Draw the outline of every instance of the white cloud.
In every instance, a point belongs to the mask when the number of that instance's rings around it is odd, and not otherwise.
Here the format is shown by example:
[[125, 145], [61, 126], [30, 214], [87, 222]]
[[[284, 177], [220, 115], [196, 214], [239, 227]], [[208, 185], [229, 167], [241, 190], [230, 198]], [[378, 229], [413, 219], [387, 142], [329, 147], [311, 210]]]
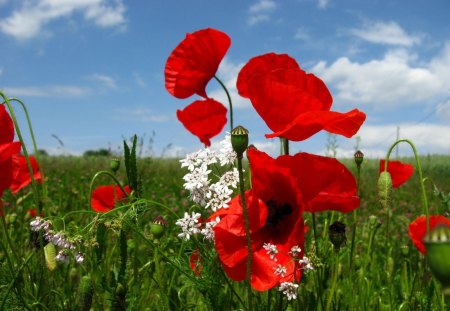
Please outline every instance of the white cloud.
[[[412, 66], [416, 56], [401, 49], [391, 50], [386, 53], [382, 59], [371, 60], [365, 63], [352, 62], [349, 58], [345, 57], [340, 58], [328, 66], [326, 62], [321, 61], [310, 70], [326, 81], [326, 83], [336, 89], [335, 97], [340, 101], [361, 104], [369, 104], [380, 109], [391, 108], [408, 105], [412, 103], [419, 103], [442, 95], [445, 90], [445, 86], [450, 86], [450, 75], [448, 71], [450, 67], [450, 48], [448, 48], [448, 59], [444, 57], [444, 61], [437, 59], [433, 61], [432, 65]], [[437, 68], [443, 72], [437, 72]]]
[[85, 19], [93, 22], [98, 26], [103, 27], [124, 26], [126, 21], [124, 16], [125, 8], [121, 0], [112, 1], [104, 0], [41, 0], [32, 2], [27, 1], [23, 3], [20, 9], [13, 11], [11, 15], [3, 19], [0, 25], [0, 31], [17, 39], [24, 40], [32, 38], [40, 34], [42, 31], [43, 26], [57, 19], [69, 16], [76, 12], [82, 13]]
[[132, 109], [114, 109], [114, 119], [117, 120], [130, 121], [130, 120], [134, 121], [145, 122], [164, 122], [170, 119], [168, 115], [160, 115], [153, 113], [151, 109], [143, 107], [139, 107]]
[[[249, 100], [242, 97], [238, 94], [236, 86], [237, 77], [241, 69], [244, 65], [243, 63], [239, 64], [234, 64], [226, 58], [220, 64], [217, 76], [224, 84], [228, 90], [233, 104], [233, 109], [246, 108], [251, 107]], [[219, 86], [214, 88], [211, 92], [208, 92], [208, 96], [222, 103], [228, 108], [228, 99], [226, 93], [222, 88], [223, 87]], [[214, 84], [217, 85], [217, 83]]]
[[280, 143], [278, 139], [270, 139], [272, 140], [260, 141], [252, 142], [253, 145], [259, 150], [265, 152], [273, 157], [279, 156], [280, 154]]
[[440, 104], [438, 106], [436, 112], [436, 116], [441, 119], [445, 121], [449, 121], [450, 123], [450, 97], [448, 98]]
[[90, 76], [90, 78], [102, 84], [106, 87], [110, 89], [114, 89], [118, 87], [117, 86], [115, 79], [109, 76], [101, 74], [95, 73]]
[[91, 89], [84, 87], [77, 86], [59, 85], [55, 85], [51, 86], [41, 86], [19, 87], [5, 87], [4, 92], [10, 97], [65, 97], [80, 96], [87, 95], [91, 93]]
[[370, 42], [379, 44], [396, 45], [405, 46], [409, 47], [421, 43], [421, 37], [416, 35], [410, 35], [405, 32], [396, 22], [382, 22], [378, 21], [376, 22], [367, 23], [363, 28], [358, 28], [350, 29], [350, 33], [362, 39]]
[[299, 27], [301, 28], [298, 28], [294, 36], [295, 39], [302, 40], [308, 40], [310, 37], [308, 30], [304, 27]]
[[326, 9], [328, 7], [330, 0], [318, 0], [318, 7], [321, 9]]
[[271, 13], [277, 8], [277, 4], [275, 1], [269, 0], [259, 0], [258, 2], [254, 4], [249, 7], [249, 18], [247, 22], [251, 26], [259, 23], [262, 22], [270, 20], [270, 13]]

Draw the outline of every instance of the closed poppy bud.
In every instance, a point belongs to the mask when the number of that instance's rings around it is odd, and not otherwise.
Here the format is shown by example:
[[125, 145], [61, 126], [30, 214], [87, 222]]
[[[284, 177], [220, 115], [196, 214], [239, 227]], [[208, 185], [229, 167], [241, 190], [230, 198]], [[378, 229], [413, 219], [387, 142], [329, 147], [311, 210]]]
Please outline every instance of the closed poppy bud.
[[444, 224], [439, 224], [429, 232], [427, 234], [423, 240], [426, 248], [426, 255], [427, 261], [433, 274], [442, 284], [444, 288], [444, 292], [450, 293], [450, 260], [449, 262], [450, 254], [450, 227]]
[[161, 216], [157, 216], [152, 223], [150, 227], [150, 231], [153, 235], [156, 238], [160, 238], [164, 233], [166, 226], [167, 228], [168, 222]]
[[392, 190], [392, 180], [389, 172], [385, 171], [382, 171], [380, 175], [378, 181], [378, 196], [380, 204], [382, 208], [387, 209], [388, 208]]
[[354, 160], [358, 168], [360, 168], [360, 167], [363, 162], [364, 158], [364, 154], [359, 150], [355, 152], [354, 156]]
[[113, 171], [115, 173], [119, 170], [120, 166], [120, 159], [114, 158], [112, 159], [111, 159], [110, 163], [110, 167], [111, 171]]
[[335, 221], [334, 223], [329, 226], [329, 238], [332, 243], [334, 247], [335, 251], [338, 251], [342, 245], [346, 244], [346, 239], [345, 224], [339, 221]]
[[243, 153], [247, 150], [249, 140], [248, 139], [248, 130], [241, 126], [236, 126], [231, 132], [231, 141], [233, 149], [236, 153], [237, 153], [238, 157], [242, 157]]

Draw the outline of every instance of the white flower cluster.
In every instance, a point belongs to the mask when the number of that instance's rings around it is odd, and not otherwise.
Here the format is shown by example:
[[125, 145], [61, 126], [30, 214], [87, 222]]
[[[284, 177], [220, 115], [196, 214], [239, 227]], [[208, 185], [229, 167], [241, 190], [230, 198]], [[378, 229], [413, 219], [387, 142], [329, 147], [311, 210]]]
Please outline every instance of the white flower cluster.
[[263, 247], [266, 251], [266, 253], [271, 257], [269, 258], [277, 262], [276, 255], [278, 254], [278, 250], [276, 246], [276, 245], [269, 243], [265, 243], [264, 242]]
[[220, 218], [218, 217], [215, 218], [217, 219], [205, 223], [205, 228], [203, 229], [201, 229], [201, 233], [205, 238], [206, 239], [212, 241], [214, 240], [214, 234], [213, 227], [219, 223], [220, 222]]
[[[30, 227], [33, 232], [42, 232], [42, 236], [45, 241], [53, 244], [61, 249], [55, 257], [55, 260], [68, 264], [70, 260], [69, 253], [76, 249], [76, 245], [72, 242], [68, 240], [64, 233], [58, 233], [52, 230], [52, 226], [51, 222], [45, 220], [40, 217], [36, 217], [35, 219], [30, 222]], [[74, 256], [75, 262], [79, 264], [83, 263], [84, 259], [84, 255], [80, 252], [77, 252]]]
[[185, 211], [184, 216], [184, 217], [176, 221], [176, 225], [180, 226], [182, 231], [178, 236], [178, 237], [186, 239], [184, 240], [189, 240], [191, 235], [194, 235], [200, 232], [201, 223], [199, 223], [199, 220], [201, 216], [201, 214], [193, 212], [191, 216], [186, 212]]
[[286, 295], [288, 300], [292, 300], [297, 298], [297, 290], [299, 286], [300, 285], [290, 282], [284, 282], [280, 284], [279, 289], [284, 295]]

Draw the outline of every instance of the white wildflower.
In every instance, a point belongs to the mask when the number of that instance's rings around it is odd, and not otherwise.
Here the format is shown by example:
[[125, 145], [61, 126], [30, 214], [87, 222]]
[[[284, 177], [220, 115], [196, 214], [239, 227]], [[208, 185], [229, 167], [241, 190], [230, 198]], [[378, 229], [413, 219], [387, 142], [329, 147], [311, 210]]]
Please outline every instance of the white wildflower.
[[297, 245], [296, 245], [292, 247], [289, 253], [292, 257], [296, 258], [300, 255], [301, 251], [301, 248]]
[[233, 149], [231, 142], [231, 136], [228, 132], [225, 137], [220, 143], [221, 147], [219, 152], [217, 155], [218, 158], [221, 166], [224, 166], [228, 164], [233, 164], [235, 161], [237, 157], [236, 153]]
[[303, 259], [300, 259], [299, 262], [301, 266], [302, 269], [306, 271], [313, 270], [314, 268], [311, 262], [308, 257], [304, 256], [303, 255]]
[[195, 189], [202, 188], [209, 185], [209, 174], [212, 170], [208, 170], [207, 166], [196, 167], [191, 173], [186, 174], [183, 178], [186, 182], [184, 185], [184, 189], [191, 191]]
[[205, 223], [205, 228], [201, 230], [201, 234], [206, 238], [204, 239], [211, 240], [211, 242], [214, 238], [214, 233], [213, 228], [220, 222], [220, 218], [218, 217], [216, 217], [216, 219], [209, 222]]
[[238, 168], [233, 168], [233, 170], [228, 171], [223, 174], [220, 179], [220, 182], [229, 187], [236, 188], [239, 182], [239, 173], [237, 169]]
[[276, 246], [273, 244], [269, 243], [265, 243], [264, 242], [263, 247], [267, 252], [268, 255], [270, 255], [270, 258], [275, 261], [277, 261], [276, 256], [278, 254], [278, 250]]
[[285, 277], [287, 272], [287, 268], [279, 264], [275, 269], [275, 274], [282, 277]]
[[80, 252], [79, 252], [75, 255], [75, 259], [76, 263], [81, 264], [84, 262], [84, 254]]
[[201, 214], [193, 212], [191, 216], [186, 212], [185, 211], [184, 217], [181, 219], [177, 220], [176, 225], [180, 226], [182, 231], [178, 236], [178, 237], [183, 238], [187, 240], [189, 240], [191, 235], [198, 234], [200, 231], [201, 223], [200, 225], [199, 220], [201, 216]]
[[230, 202], [233, 191], [221, 182], [220, 181], [210, 186], [211, 196], [205, 207], [206, 208], [211, 208], [211, 210], [215, 212], [219, 209], [228, 207], [228, 203]]
[[62, 250], [61, 251], [60, 250], [56, 256], [55, 255], [55, 260], [59, 261], [65, 264], [68, 264], [70, 259], [68, 253], [66, 251]]
[[299, 285], [294, 283], [288, 282], [283, 282], [279, 287], [279, 291], [280, 291], [285, 295], [286, 295], [288, 300], [292, 300], [297, 298], [297, 290], [299, 286]]
[[41, 230], [48, 231], [51, 227], [51, 223], [48, 221], [43, 220], [41, 217], [37, 216], [34, 220], [30, 222], [30, 227], [32, 231], [37, 232]]

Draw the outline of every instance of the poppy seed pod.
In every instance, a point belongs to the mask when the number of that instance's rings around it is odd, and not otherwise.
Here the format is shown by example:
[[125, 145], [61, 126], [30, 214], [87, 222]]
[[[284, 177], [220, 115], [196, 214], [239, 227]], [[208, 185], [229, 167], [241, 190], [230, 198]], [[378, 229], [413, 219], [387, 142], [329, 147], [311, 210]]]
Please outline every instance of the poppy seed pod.
[[237, 153], [238, 157], [242, 158], [243, 153], [245, 152], [248, 146], [249, 141], [248, 136], [249, 131], [240, 125], [236, 127], [231, 131], [231, 143], [234, 151]]
[[429, 232], [428, 232], [423, 241], [425, 245], [426, 249], [426, 255], [427, 261], [430, 267], [433, 274], [442, 284], [445, 292], [450, 292], [450, 260], [449, 262], [450, 254], [450, 226], [443, 224], [439, 224]]
[[166, 226], [167, 228], [168, 222], [161, 216], [157, 216], [152, 223], [150, 227], [150, 231], [153, 235], [156, 238], [160, 238], [164, 233]]
[[390, 173], [386, 171], [382, 171], [384, 172], [381, 172], [378, 180], [378, 196], [380, 204], [382, 208], [387, 209], [388, 208], [392, 190], [392, 181]]
[[119, 170], [120, 166], [120, 159], [116, 158], [112, 158], [114, 159], [111, 159], [110, 163], [110, 167], [111, 171], [115, 173]]
[[360, 168], [360, 167], [363, 162], [364, 158], [364, 154], [359, 150], [355, 152], [354, 156], [354, 160], [358, 168]]
[[345, 245], [346, 241], [346, 228], [345, 224], [339, 221], [335, 221], [334, 223], [329, 226], [329, 231], [328, 229], [329, 237], [329, 238], [333, 245], [336, 251], [338, 251], [342, 245]]

